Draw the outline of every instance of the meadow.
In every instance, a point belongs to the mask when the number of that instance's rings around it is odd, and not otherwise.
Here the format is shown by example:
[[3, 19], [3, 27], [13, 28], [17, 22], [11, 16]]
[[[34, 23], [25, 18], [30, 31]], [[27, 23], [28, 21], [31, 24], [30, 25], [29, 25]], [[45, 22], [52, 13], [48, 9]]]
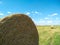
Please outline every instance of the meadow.
[[60, 26], [55, 25], [52, 30], [51, 26], [37, 26], [37, 28], [39, 36], [39, 45], [60, 45]]

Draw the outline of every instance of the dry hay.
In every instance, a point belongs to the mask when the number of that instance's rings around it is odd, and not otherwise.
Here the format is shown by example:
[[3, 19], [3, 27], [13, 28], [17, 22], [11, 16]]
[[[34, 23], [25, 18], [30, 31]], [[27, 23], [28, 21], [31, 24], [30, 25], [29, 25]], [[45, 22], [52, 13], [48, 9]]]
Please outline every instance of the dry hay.
[[1, 18], [0, 20], [0, 26], [1, 24]]
[[3, 19], [1, 22], [3, 22], [0, 26], [0, 45], [38, 45], [38, 43], [39, 39], [37, 30], [35, 25], [31, 19], [27, 16], [23, 14], [14, 14], [8, 18]]

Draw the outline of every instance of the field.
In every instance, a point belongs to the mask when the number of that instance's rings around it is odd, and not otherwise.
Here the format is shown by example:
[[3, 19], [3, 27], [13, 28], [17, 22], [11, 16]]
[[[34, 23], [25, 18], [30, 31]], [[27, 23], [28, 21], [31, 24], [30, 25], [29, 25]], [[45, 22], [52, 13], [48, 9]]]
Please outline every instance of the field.
[[51, 26], [37, 26], [37, 28], [39, 36], [39, 45], [60, 45], [60, 26], [54, 26], [52, 29]]

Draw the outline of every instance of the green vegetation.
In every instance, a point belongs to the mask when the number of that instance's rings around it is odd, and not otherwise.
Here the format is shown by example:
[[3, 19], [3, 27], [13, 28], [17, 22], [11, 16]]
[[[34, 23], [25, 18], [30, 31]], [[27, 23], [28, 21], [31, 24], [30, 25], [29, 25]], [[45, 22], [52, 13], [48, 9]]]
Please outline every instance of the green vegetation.
[[60, 26], [54, 26], [52, 30], [51, 27], [52, 26], [37, 26], [38, 31], [39, 35], [39, 45], [60, 45]]

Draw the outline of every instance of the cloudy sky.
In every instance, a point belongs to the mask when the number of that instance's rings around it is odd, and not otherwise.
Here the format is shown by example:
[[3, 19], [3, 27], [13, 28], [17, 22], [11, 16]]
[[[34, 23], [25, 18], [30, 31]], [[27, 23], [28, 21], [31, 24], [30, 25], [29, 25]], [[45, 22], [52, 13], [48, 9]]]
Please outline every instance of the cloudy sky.
[[60, 25], [60, 0], [0, 0], [0, 18], [2, 18], [11, 14], [20, 13], [26, 14], [30, 17], [32, 18], [32, 19], [36, 25]]

